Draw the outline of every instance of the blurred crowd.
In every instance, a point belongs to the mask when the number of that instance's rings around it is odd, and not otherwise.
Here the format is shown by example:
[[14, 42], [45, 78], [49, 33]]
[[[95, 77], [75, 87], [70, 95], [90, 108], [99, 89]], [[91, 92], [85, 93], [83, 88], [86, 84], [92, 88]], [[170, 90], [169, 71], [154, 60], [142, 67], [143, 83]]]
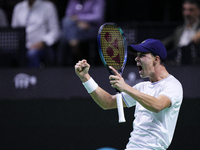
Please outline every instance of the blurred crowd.
[[[104, 23], [111, 20], [106, 20], [107, 4], [106, 0], [68, 0], [65, 11], [62, 18], [59, 18], [58, 9], [53, 2], [45, 0], [22, 0], [15, 5], [13, 9], [10, 24], [6, 13], [1, 7], [0, 10], [0, 26], [2, 29], [7, 28], [11, 28], [15, 29], [24, 27], [26, 36], [25, 44], [26, 52], [26, 59], [27, 61], [26, 66], [32, 68], [39, 68], [55, 66], [61, 67], [72, 66], [80, 59], [85, 59], [89, 60], [91, 64], [97, 65], [101, 63], [98, 55], [96, 39], [99, 27]], [[200, 62], [200, 21], [199, 19], [200, 15], [200, 4], [199, 0], [184, 0], [182, 3], [182, 15], [184, 21], [182, 25], [177, 27], [171, 35], [161, 40], [166, 47], [168, 52], [168, 60], [165, 62], [170, 65], [180, 66], [181, 65], [198, 65]], [[154, 37], [146, 37], [150, 39]], [[0, 55], [4, 55], [1, 52]]]
[[7, 17], [5, 11], [1, 9], [0, 13], [1, 17], [0, 27], [10, 27], [14, 29], [21, 28], [25, 28], [26, 39], [25, 42], [27, 61], [27, 67], [33, 68], [37, 68], [53, 66], [68, 66], [73, 65], [79, 60], [84, 58], [88, 59], [92, 52], [90, 54], [90, 50], [95, 48], [96, 42], [97, 33], [99, 28], [105, 21], [105, 16], [106, 2], [103, 0], [69, 0], [67, 4], [65, 13], [64, 17], [60, 20], [58, 15], [58, 11], [54, 3], [50, 1], [40, 0], [25, 0], [21, 1], [15, 5], [13, 10], [12, 15], [10, 26], [8, 24]]
[[168, 60], [173, 64], [180, 65], [199, 64], [200, 62], [200, 11], [200, 1], [198, 0], [184, 0], [182, 4], [182, 16], [183, 14], [184, 23], [175, 29], [173, 34], [162, 41], [168, 51]]

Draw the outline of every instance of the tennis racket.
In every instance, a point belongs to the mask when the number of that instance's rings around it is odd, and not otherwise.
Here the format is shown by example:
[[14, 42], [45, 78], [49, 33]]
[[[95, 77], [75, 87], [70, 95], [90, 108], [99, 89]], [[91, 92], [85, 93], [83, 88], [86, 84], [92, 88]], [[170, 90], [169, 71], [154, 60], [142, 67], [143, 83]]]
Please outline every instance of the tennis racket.
[[[104, 65], [106, 67], [110, 74], [114, 74], [113, 73], [109, 67], [110, 66], [111, 66], [118, 71], [119, 74], [122, 75], [127, 59], [127, 45], [125, 36], [122, 30], [119, 26], [114, 23], [105, 23], [99, 28], [98, 35], [97, 39], [98, 47], [99, 54]], [[123, 105], [122, 97], [119, 90], [116, 89], [117, 106], [118, 108], [119, 123], [124, 122], [125, 122], [124, 112]]]

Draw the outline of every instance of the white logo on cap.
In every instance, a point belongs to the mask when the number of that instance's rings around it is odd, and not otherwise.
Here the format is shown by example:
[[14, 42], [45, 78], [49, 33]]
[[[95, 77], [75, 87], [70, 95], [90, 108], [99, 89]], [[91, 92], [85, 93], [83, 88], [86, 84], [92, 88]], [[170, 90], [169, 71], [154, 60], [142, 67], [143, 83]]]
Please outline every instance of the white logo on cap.
[[25, 88], [25, 89], [28, 88], [29, 84], [34, 85], [36, 85], [37, 81], [37, 78], [35, 76], [31, 76], [27, 74], [23, 73], [21, 73], [17, 74], [14, 78], [15, 86], [15, 88], [19, 89], [18, 88], [22, 89]]

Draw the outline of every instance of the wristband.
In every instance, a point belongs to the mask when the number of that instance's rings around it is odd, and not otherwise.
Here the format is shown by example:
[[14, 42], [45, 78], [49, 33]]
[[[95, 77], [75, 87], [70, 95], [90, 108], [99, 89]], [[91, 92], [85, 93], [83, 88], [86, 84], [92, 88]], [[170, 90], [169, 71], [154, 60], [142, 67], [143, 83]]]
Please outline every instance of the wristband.
[[92, 77], [87, 81], [83, 83], [83, 84], [86, 89], [88, 93], [92, 93], [93, 91], [97, 89], [98, 85], [93, 79]]

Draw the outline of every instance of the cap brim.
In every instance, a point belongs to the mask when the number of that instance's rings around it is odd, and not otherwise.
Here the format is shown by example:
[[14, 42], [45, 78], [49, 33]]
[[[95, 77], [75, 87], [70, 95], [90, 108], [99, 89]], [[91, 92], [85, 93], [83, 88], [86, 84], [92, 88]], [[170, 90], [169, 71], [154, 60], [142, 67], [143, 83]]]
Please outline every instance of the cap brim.
[[129, 51], [134, 53], [141, 52], [151, 52], [149, 50], [145, 48], [140, 45], [129, 45], [128, 48]]

